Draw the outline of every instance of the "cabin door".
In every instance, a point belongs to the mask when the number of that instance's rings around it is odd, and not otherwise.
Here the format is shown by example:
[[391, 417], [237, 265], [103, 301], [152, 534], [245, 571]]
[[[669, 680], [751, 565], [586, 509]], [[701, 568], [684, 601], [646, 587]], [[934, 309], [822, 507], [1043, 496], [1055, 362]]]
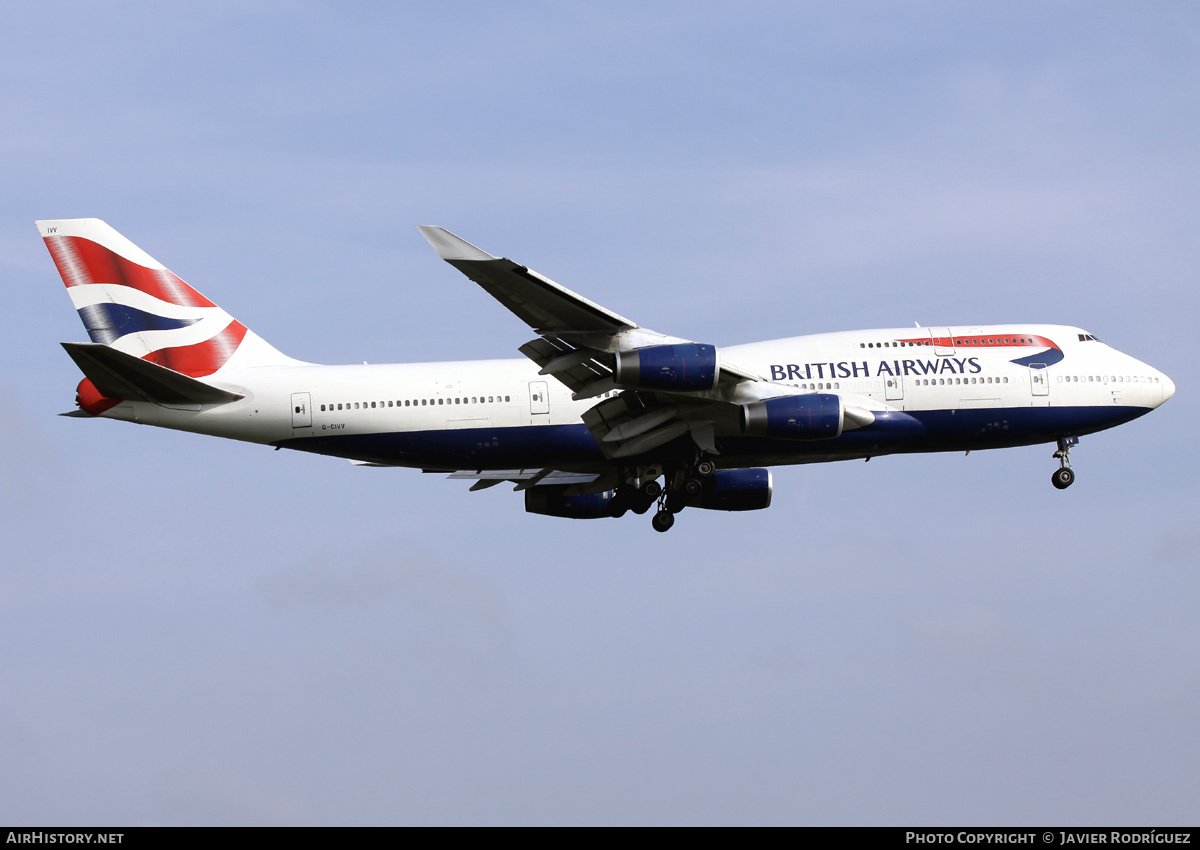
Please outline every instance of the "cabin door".
[[294, 429], [311, 427], [310, 393], [294, 393], [291, 395], [292, 413], [292, 425]]
[[934, 347], [934, 353], [938, 356], [950, 356], [954, 354], [954, 340], [950, 332], [949, 328], [928, 328], [930, 337]]
[[539, 381], [529, 383], [529, 392], [530, 414], [549, 414], [549, 402], [548, 397], [547, 382]]
[[1044, 364], [1036, 364], [1030, 364], [1029, 372], [1031, 381], [1031, 391], [1033, 396], [1049, 396], [1048, 370]]

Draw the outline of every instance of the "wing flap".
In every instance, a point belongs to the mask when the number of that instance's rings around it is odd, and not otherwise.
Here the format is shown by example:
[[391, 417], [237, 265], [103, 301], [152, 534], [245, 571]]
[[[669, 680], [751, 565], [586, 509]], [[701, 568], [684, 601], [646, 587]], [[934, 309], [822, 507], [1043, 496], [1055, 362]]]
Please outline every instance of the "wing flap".
[[493, 487], [508, 481], [515, 483], [514, 491], [521, 491], [544, 485], [567, 485], [588, 490], [602, 477], [598, 474], [571, 472], [546, 468], [531, 468], [511, 470], [460, 470], [448, 475], [448, 479], [467, 480], [474, 480], [469, 491], [474, 492]]
[[573, 391], [577, 392], [598, 382], [612, 377], [612, 356], [594, 349], [583, 347], [574, 347], [560, 339], [542, 337], [522, 345], [519, 351], [541, 367], [540, 373], [551, 375]]
[[498, 470], [459, 470], [448, 475], [447, 479], [503, 482], [504, 481], [523, 482], [536, 481], [535, 485], [568, 484], [590, 483], [600, 477], [593, 473], [583, 473], [541, 468], [528, 468], [524, 469]]

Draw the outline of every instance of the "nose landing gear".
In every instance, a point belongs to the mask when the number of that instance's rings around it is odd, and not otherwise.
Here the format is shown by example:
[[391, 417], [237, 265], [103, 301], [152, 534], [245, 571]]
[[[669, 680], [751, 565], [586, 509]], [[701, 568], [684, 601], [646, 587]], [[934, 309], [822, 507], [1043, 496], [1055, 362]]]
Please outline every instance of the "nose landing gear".
[[1052, 474], [1052, 483], [1055, 488], [1061, 490], [1071, 486], [1075, 479], [1075, 475], [1070, 465], [1070, 449], [1079, 443], [1078, 436], [1066, 436], [1058, 439], [1058, 449], [1052, 456], [1060, 460], [1060, 468]]

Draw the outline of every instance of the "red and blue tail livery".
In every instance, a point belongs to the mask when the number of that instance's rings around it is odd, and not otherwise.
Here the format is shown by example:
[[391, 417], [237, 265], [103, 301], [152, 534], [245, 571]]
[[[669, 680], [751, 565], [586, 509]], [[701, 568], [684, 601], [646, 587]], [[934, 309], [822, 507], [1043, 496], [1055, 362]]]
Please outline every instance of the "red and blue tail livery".
[[1165, 374], [1073, 327], [1031, 323], [842, 331], [720, 347], [649, 330], [513, 261], [490, 254], [437, 226], [417, 228], [441, 257], [530, 326], [536, 337], [519, 348], [525, 359], [354, 366], [318, 365], [287, 357], [98, 218], [36, 223], [90, 340], [62, 344], [85, 376], [77, 389], [77, 416], [112, 418], [349, 459], [356, 464], [440, 471], [472, 483], [472, 492], [510, 481], [530, 513], [584, 519], [653, 512], [653, 528], [666, 532], [685, 508], [733, 511], [766, 509], [772, 500], [771, 466], [878, 457], [891, 454], [996, 449], [1044, 443], [1056, 445], [1053, 485], [1063, 490], [1075, 480], [1069, 456], [1081, 437], [1136, 419], [1170, 399], [1176, 387]]
[[[190, 377], [209, 377], [227, 365], [247, 339], [247, 328], [101, 220], [94, 219], [37, 222], [43, 238], [92, 342], [128, 353]], [[289, 359], [278, 356], [267, 360], [284, 364]], [[255, 346], [262, 355], [263, 343]]]

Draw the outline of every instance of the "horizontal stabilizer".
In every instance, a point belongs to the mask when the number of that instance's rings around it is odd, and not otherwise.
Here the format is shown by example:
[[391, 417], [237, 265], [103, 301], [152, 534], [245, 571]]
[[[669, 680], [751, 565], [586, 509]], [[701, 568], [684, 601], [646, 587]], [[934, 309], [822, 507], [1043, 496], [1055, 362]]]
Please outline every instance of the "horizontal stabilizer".
[[242, 395], [217, 388], [167, 368], [99, 343], [62, 343], [63, 347], [100, 393], [109, 398], [136, 400], [167, 404], [221, 404], [241, 399]]

